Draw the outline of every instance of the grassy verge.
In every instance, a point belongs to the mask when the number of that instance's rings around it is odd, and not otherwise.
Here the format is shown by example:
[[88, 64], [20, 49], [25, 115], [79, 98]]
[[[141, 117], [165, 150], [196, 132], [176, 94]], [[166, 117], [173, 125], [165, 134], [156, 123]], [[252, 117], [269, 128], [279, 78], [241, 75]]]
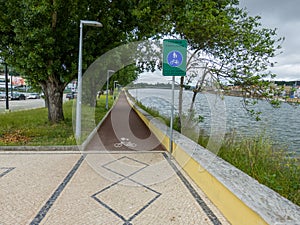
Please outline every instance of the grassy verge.
[[278, 148], [271, 139], [270, 139], [263, 133], [259, 135], [247, 138], [236, 138], [235, 135], [228, 135], [221, 148], [219, 151], [218, 155], [222, 158], [243, 171], [257, 180], [261, 183], [269, 187], [284, 197], [290, 200], [300, 206], [300, 168], [299, 159], [292, 157], [290, 153], [282, 148]]
[[[267, 186], [294, 203], [300, 206], [300, 163], [298, 158], [291, 157], [291, 153], [287, 152], [284, 148], [278, 148], [278, 146], [262, 132], [262, 134], [247, 138], [238, 136], [234, 133], [227, 134], [217, 155], [222, 158], [260, 182], [262, 184]], [[160, 117], [168, 124], [169, 120], [160, 116], [158, 111], [152, 109], [144, 106], [138, 102], [138, 105], [154, 117]], [[204, 132], [200, 132], [198, 139], [198, 143], [206, 148], [209, 138]], [[173, 127], [178, 131], [178, 127]], [[176, 120], [173, 124], [176, 125]]]
[[[72, 124], [72, 116], [73, 100], [63, 103], [65, 120], [57, 124], [52, 124], [48, 122], [47, 108], [43, 108], [0, 114], [0, 145], [3, 146], [25, 146], [23, 145], [32, 146], [63, 145], [75, 145], [76, 143], [74, 136]], [[97, 124], [104, 116], [108, 112], [105, 108], [105, 96], [102, 96], [97, 102], [97, 106], [95, 112], [95, 119]], [[110, 108], [113, 102], [111, 97], [109, 99], [109, 106]]]

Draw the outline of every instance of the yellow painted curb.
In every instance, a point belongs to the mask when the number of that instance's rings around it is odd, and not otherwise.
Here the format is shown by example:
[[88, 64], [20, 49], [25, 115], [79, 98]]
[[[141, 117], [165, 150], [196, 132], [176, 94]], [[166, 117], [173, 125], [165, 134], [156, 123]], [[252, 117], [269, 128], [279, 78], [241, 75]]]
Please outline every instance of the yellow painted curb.
[[[173, 156], [176, 161], [197, 185], [198, 185], [211, 201], [221, 212], [231, 224], [241, 225], [245, 224], [250, 225], [264, 225], [268, 224], [262, 217], [249, 207], [240, 199], [233, 193], [227, 188], [216, 178], [206, 170], [195, 160], [188, 154], [178, 145], [175, 142], [173, 145]], [[142, 112], [141, 112], [129, 101], [130, 105], [149, 128], [157, 137], [158, 139], [162, 141], [163, 146], [169, 151], [169, 137], [150, 122]]]
[[208, 197], [217, 207], [231, 224], [235, 224], [239, 225], [243, 224], [252, 225], [263, 225], [267, 224], [263, 219], [243, 202], [243, 201], [236, 197], [236, 195], [229, 190], [218, 180], [206, 170], [195, 160], [183, 150], [180, 146], [176, 145], [173, 155], [177, 162], [183, 169], [191, 178], [202, 190]]

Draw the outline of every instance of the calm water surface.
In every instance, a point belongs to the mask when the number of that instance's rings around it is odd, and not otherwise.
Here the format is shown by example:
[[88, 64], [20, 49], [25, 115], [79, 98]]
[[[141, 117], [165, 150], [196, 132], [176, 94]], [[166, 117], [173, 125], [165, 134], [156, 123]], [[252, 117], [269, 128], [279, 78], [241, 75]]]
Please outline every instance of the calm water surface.
[[[259, 135], [264, 132], [279, 146], [287, 147], [289, 151], [295, 152], [300, 156], [300, 108], [283, 103], [280, 108], [275, 109], [265, 101], [261, 101], [253, 108], [262, 112], [261, 116], [261, 121], [257, 121], [247, 113], [243, 106], [242, 99], [239, 97], [225, 96], [223, 101], [218, 96], [210, 94], [198, 94], [195, 103], [194, 107], [196, 114], [204, 117], [204, 121], [198, 125], [208, 133], [217, 132], [225, 129], [227, 133], [234, 130], [238, 133], [246, 136], [258, 134]], [[132, 89], [134, 90], [129, 90], [130, 94], [141, 102], [146, 106], [157, 109], [160, 113], [166, 116], [169, 116], [171, 112], [171, 90], [163, 89]], [[187, 112], [190, 106], [193, 93], [190, 91], [184, 91], [183, 98], [183, 110]], [[175, 93], [175, 113], [178, 107], [178, 89]]]

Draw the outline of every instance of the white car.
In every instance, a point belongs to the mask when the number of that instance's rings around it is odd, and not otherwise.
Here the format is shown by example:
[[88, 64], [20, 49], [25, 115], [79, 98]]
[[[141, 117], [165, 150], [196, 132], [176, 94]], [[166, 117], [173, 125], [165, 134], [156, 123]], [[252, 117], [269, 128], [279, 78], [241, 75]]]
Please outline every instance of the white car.
[[28, 95], [27, 99], [40, 99], [40, 95], [37, 93], [32, 93]]

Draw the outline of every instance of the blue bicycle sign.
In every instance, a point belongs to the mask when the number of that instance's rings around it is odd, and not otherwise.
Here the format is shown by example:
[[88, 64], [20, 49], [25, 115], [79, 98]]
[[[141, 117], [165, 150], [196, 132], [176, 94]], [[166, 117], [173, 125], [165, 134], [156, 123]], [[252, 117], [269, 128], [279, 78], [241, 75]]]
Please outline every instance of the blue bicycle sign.
[[185, 76], [186, 74], [186, 68], [187, 48], [187, 41], [185, 40], [169, 39], [165, 39], [163, 42], [163, 75], [166, 76]]
[[171, 67], [178, 67], [182, 64], [183, 58], [182, 54], [178, 51], [172, 51], [170, 52], [169, 53], [167, 57], [168, 63]]

